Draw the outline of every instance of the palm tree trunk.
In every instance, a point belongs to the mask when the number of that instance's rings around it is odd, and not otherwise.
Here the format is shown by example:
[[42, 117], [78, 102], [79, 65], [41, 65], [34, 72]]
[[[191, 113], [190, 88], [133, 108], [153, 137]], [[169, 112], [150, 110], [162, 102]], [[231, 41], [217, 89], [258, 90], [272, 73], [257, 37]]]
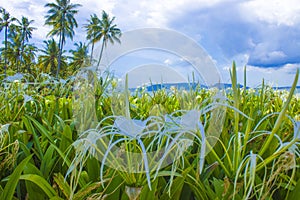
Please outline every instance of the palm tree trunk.
[[92, 42], [92, 46], [90, 58], [90, 63], [92, 63], [93, 56], [94, 46], [94, 42]]
[[5, 61], [4, 66], [4, 75], [6, 78], [7, 70], [7, 36], [8, 32], [7, 34], [8, 27], [6, 25], [5, 28], [5, 48], [4, 61], [5, 59], [4, 63]]
[[[31, 74], [31, 69], [30, 68], [31, 62], [29, 62], [29, 64], [28, 62], [26, 66], [28, 67], [26, 67], [29, 74]], [[32, 52], [31, 49], [29, 52], [29, 53], [31, 57]], [[25, 61], [24, 64], [25, 66]], [[30, 58], [30, 60], [31, 60], [31, 59]]]
[[102, 46], [101, 49], [99, 58], [98, 62], [97, 67], [99, 67], [102, 56], [105, 43], [105, 39], [103, 38]]
[[63, 28], [64, 24], [63, 21], [64, 23], [64, 15], [61, 20], [62, 22], [60, 33], [59, 44], [59, 50], [58, 61], [58, 65], [56, 75], [56, 77], [57, 79], [60, 71], [61, 65], [61, 60], [63, 45], [64, 32]]
[[63, 48], [63, 42], [64, 34], [63, 30], [61, 34], [60, 34], [59, 49], [58, 61], [58, 65], [56, 75], [56, 77], [57, 79], [60, 71], [61, 65], [61, 60]]
[[22, 36], [22, 38], [21, 51], [19, 59], [20, 63], [20, 68], [23, 63], [23, 56], [25, 41], [25, 35], [23, 31]]
[[60, 41], [59, 44], [59, 49], [58, 60], [58, 64], [56, 73], [56, 77], [57, 79], [60, 71], [61, 65], [61, 61], [62, 49], [62, 45], [63, 41]]
[[20, 58], [21, 54], [20, 56], [20, 51], [18, 48], [16, 62], [17, 71], [19, 74], [20, 70], [20, 66], [21, 62], [20, 63]]

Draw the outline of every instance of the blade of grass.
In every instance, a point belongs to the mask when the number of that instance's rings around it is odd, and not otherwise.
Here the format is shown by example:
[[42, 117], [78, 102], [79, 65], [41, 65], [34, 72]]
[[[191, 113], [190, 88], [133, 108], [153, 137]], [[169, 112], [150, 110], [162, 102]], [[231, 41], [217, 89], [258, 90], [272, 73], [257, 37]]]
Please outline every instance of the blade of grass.
[[[239, 165], [240, 159], [240, 154], [241, 144], [239, 138], [239, 114], [238, 112], [234, 112], [234, 128], [235, 140], [235, 145], [232, 147], [234, 148], [233, 155], [233, 161], [234, 171], [236, 171]], [[238, 84], [237, 83], [237, 77], [236, 66], [235, 62], [233, 62], [232, 69], [230, 72], [231, 79], [232, 85], [233, 94], [234, 106], [237, 110], [239, 110], [240, 98], [240, 89]]]
[[262, 148], [259, 153], [260, 156], [262, 156], [268, 148], [275, 134], [279, 129], [285, 116], [287, 110], [293, 96], [298, 82], [299, 74], [299, 69], [297, 69], [295, 78], [288, 97], [277, 119], [271, 133], [268, 137], [266, 142], [264, 143]]

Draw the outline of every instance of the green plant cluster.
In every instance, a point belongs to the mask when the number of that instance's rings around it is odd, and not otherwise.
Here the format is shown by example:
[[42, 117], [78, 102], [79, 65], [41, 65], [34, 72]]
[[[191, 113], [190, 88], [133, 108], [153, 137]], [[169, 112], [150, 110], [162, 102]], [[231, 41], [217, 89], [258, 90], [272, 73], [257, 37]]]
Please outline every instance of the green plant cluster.
[[[235, 64], [231, 69], [232, 89], [227, 89], [224, 101], [214, 103], [215, 90], [204, 89], [200, 87], [185, 91], [174, 88], [170, 91], [162, 89], [152, 93], [142, 90], [131, 93], [114, 93], [115, 81], [110, 73], [102, 74], [101, 79], [93, 79], [95, 114], [99, 123], [83, 134], [74, 118], [75, 102], [82, 97], [74, 91], [75, 80], [60, 81], [47, 75], [41, 75], [36, 78], [25, 77], [21, 80], [1, 83], [0, 102], [0, 199], [146, 199], [274, 199], [298, 199], [300, 192], [299, 148], [300, 130], [300, 99], [294, 92], [299, 74], [298, 70], [290, 92], [274, 90], [270, 87], [263, 84], [257, 89], [240, 88], [237, 81]], [[133, 162], [131, 166], [145, 169], [138, 172], [120, 170], [105, 165], [111, 157], [118, 163], [120, 158], [112, 157], [110, 150], [114, 145], [125, 151], [140, 152], [163, 149], [167, 147], [166, 156], [173, 156], [174, 161], [165, 166], [160, 165], [163, 161], [163, 155], [154, 167], [154, 171], [147, 170], [151, 164], [151, 158], [142, 157], [143, 165], [135, 166]], [[211, 118], [215, 109], [224, 108], [223, 128], [214, 131], [219, 133], [219, 138], [203, 134], [209, 132], [209, 123], [217, 123], [218, 118]], [[176, 147], [182, 147], [185, 141], [191, 144], [184, 152], [172, 151]], [[121, 116], [112, 107], [126, 107], [125, 114]], [[132, 132], [120, 122], [125, 122], [140, 132]], [[84, 122], [88, 123], [89, 116], [84, 113], [79, 113]], [[190, 122], [186, 116], [196, 116], [196, 120]], [[97, 159], [97, 153], [102, 153], [103, 159]], [[107, 134], [108, 141], [104, 140], [101, 134]], [[149, 133], [150, 137], [139, 137]], [[125, 101], [115, 95], [123, 96]], [[213, 139], [216, 145], [210, 145]], [[101, 151], [102, 147], [109, 151]], [[188, 140], [192, 135], [194, 139]]]

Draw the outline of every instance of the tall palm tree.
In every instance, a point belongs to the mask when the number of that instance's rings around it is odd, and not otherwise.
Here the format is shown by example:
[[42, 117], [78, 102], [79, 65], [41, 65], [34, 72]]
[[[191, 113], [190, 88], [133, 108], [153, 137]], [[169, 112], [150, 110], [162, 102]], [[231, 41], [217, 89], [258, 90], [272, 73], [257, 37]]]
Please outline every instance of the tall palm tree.
[[70, 0], [56, 0], [56, 4], [54, 3], [48, 3], [44, 6], [50, 8], [47, 13], [46, 18], [45, 24], [53, 27], [51, 31], [48, 34], [48, 36], [53, 36], [58, 35], [59, 37], [59, 47], [58, 62], [56, 74], [57, 78], [61, 67], [61, 58], [66, 37], [68, 37], [72, 40], [73, 39], [74, 31], [74, 27], [78, 27], [77, 21], [74, 17], [74, 15], [78, 13], [77, 7], [82, 6], [79, 4], [71, 4]]
[[5, 52], [6, 52], [7, 64], [9, 63], [10, 67], [14, 70], [20, 71], [20, 59], [19, 59], [21, 55], [21, 47], [22, 43], [21, 39], [21, 35], [17, 26], [13, 24], [13, 25], [10, 26], [10, 31], [8, 35], [8, 39]]
[[76, 46], [76, 50], [70, 50], [70, 53], [72, 53], [72, 56], [70, 57], [71, 61], [70, 66], [72, 66], [74, 71], [75, 70], [76, 70], [88, 63], [89, 63], [88, 53], [88, 49], [87, 45], [81, 42], [73, 44]]
[[98, 33], [100, 33], [102, 28], [101, 25], [101, 21], [96, 14], [92, 14], [94, 15], [90, 15], [90, 20], [88, 20], [88, 24], [84, 25], [84, 28], [86, 28], [87, 34], [86, 39], [90, 42], [88, 43], [92, 44], [91, 51], [90, 59], [91, 63], [93, 61], [93, 57], [94, 47], [95, 43], [101, 40], [101, 35]]
[[6, 53], [7, 49], [8, 33], [10, 24], [17, 19], [15, 18], [10, 16], [10, 15], [4, 8], [0, 7], [0, 12], [2, 16], [0, 18], [0, 33], [4, 27], [4, 40], [5, 44], [4, 51], [4, 73], [6, 77], [7, 63], [7, 57]]
[[[45, 71], [50, 71], [51, 74], [54, 74], [55, 69], [58, 64], [59, 57], [58, 59], [59, 51], [59, 47], [58, 45], [53, 38], [47, 41], [44, 41], [45, 47], [41, 51], [43, 54], [40, 55], [38, 59], [40, 64], [42, 65]], [[61, 58], [62, 66], [66, 65], [64, 56], [61, 56]]]
[[115, 41], [119, 43], [121, 42], [119, 38], [121, 37], [121, 30], [116, 26], [118, 25], [114, 24], [113, 25], [115, 18], [114, 16], [111, 20], [108, 14], [103, 10], [102, 13], [102, 20], [101, 18], [100, 23], [101, 31], [97, 34], [99, 34], [99, 38], [102, 39], [102, 45], [101, 49], [97, 66], [99, 66], [102, 57], [104, 46], [107, 46], [108, 41], [109, 42], [113, 44], [114, 44]]
[[25, 46], [25, 42], [28, 42], [29, 40], [32, 36], [32, 31], [36, 29], [35, 27], [31, 27], [30, 25], [35, 21], [33, 20], [28, 20], [28, 18], [24, 17], [23, 16], [20, 22], [19, 20], [19, 24], [21, 32], [21, 51], [20, 58], [19, 58], [21, 63], [24, 64], [23, 59], [23, 54]]
[[36, 63], [35, 59], [36, 57], [36, 53], [38, 50], [38, 48], [33, 44], [26, 44], [24, 47], [22, 54], [23, 54], [22, 56], [24, 63], [25, 68], [26, 68], [28, 73], [31, 73], [31, 69], [30, 67]]

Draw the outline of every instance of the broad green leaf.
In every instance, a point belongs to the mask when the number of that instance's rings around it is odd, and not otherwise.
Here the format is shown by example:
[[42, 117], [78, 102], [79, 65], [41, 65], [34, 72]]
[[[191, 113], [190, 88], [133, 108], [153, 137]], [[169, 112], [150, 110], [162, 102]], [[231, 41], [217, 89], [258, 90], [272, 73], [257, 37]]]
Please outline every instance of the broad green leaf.
[[299, 200], [300, 194], [300, 180], [298, 180], [295, 187], [291, 193], [289, 194], [287, 199], [292, 200]]
[[34, 174], [24, 174], [26, 175], [21, 175], [20, 178], [22, 180], [30, 181], [34, 183], [40, 187], [45, 193], [49, 198], [53, 197], [57, 195], [55, 191], [47, 181], [42, 177], [38, 175]]
[[89, 178], [89, 180], [94, 182], [98, 180], [99, 180], [100, 176], [100, 164], [99, 160], [95, 159], [97, 158], [91, 157], [87, 159], [87, 170]]
[[70, 145], [71, 145], [73, 141], [72, 140], [72, 131], [70, 126], [69, 125], [65, 125], [62, 133], [60, 145], [59, 147], [62, 152], [65, 152]]
[[[37, 200], [42, 199], [46, 199], [47, 197], [47, 195], [40, 189], [38, 185], [30, 181], [25, 181], [26, 191], [28, 193], [29, 199], [35, 199]], [[43, 175], [39, 169], [33, 164], [29, 162], [25, 167], [24, 170], [24, 174], [36, 174], [42, 177]]]
[[159, 180], [157, 177], [153, 182], [152, 180], [151, 187], [151, 191], [147, 185], [144, 186], [142, 190], [140, 195], [140, 199], [147, 200], [153, 200], [158, 199], [157, 194], [158, 179]]
[[171, 191], [170, 195], [168, 192], [165, 192], [161, 198], [162, 199], [166, 199], [179, 200], [181, 195], [182, 190], [184, 183], [185, 179], [182, 177], [176, 177], [174, 180], [170, 191]]
[[56, 157], [54, 155], [54, 153], [53, 155], [55, 148], [54, 150], [53, 145], [50, 145], [47, 150], [45, 154], [44, 153], [44, 158], [41, 163], [40, 170], [43, 174], [43, 175], [47, 180], [50, 173], [52, 169], [53, 171], [53, 165], [54, 165], [56, 161]]
[[7, 200], [8, 200], [12, 199], [15, 192], [16, 187], [20, 178], [20, 176], [24, 168], [31, 158], [31, 156], [30, 156], [25, 159], [17, 166], [13, 172], [9, 177], [9, 179], [4, 188], [0, 199]]

